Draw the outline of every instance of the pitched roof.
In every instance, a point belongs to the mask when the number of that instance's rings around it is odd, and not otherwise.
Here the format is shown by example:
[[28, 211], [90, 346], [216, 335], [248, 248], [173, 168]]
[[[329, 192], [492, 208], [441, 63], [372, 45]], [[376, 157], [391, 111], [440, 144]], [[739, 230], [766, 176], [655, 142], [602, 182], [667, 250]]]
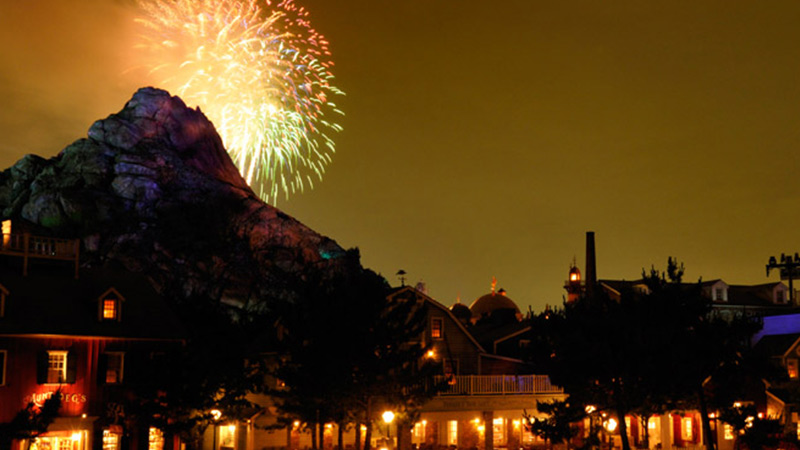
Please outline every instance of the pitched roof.
[[392, 297], [400, 295], [404, 293], [409, 293], [423, 299], [425, 301], [430, 305], [445, 312], [445, 314], [449, 316], [459, 329], [462, 331], [481, 353], [485, 353], [484, 349], [481, 345], [459, 320], [455, 317], [450, 309], [427, 295], [410, 286], [402, 286], [398, 288], [393, 288], [390, 290], [389, 297]]
[[[70, 274], [37, 271], [24, 277], [9, 271], [0, 271], [0, 284], [8, 290], [4, 317], [0, 318], [0, 335], [53, 335], [99, 337], [117, 337], [147, 339], [182, 339], [185, 335], [184, 328], [164, 298], [156, 292], [146, 278], [129, 272], [100, 269], [84, 269], [77, 280]], [[121, 306], [121, 320], [99, 320], [99, 299], [112, 288], [126, 299]]]
[[771, 357], [783, 357], [800, 338], [800, 333], [790, 333], [792, 334], [770, 335], [762, 337], [755, 346], [754, 350], [759, 353]]

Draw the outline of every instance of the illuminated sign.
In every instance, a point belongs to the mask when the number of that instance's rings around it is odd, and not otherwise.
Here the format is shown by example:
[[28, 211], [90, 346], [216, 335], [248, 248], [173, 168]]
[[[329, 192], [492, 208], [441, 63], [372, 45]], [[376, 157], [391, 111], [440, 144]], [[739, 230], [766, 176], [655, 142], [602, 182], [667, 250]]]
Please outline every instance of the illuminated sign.
[[[26, 405], [33, 402], [37, 407], [42, 407], [45, 401], [53, 396], [58, 391], [50, 391], [52, 392], [32, 393], [24, 397], [23, 401]], [[85, 394], [77, 393], [70, 393], [60, 392], [60, 397], [63, 405], [66, 406], [70, 404], [82, 404], [87, 402], [87, 398]]]

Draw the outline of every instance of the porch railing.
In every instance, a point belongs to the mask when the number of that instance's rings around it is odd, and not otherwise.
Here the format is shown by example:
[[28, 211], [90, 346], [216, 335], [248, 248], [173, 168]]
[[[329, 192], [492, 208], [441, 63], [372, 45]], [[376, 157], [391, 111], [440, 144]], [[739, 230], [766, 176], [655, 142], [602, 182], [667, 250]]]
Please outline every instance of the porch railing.
[[563, 389], [550, 383], [549, 378], [543, 375], [458, 375], [449, 377], [441, 376], [436, 378], [437, 383], [446, 383], [446, 388], [438, 394], [444, 396], [461, 395], [506, 395], [529, 394], [558, 394], [563, 393]]
[[23, 264], [23, 275], [27, 275], [28, 262], [29, 258], [60, 260], [75, 262], [75, 275], [77, 279], [78, 273], [80, 241], [77, 239], [65, 239], [55, 238], [25, 234], [13, 234], [3, 233], [0, 242], [0, 254], [22, 257], [24, 261]]

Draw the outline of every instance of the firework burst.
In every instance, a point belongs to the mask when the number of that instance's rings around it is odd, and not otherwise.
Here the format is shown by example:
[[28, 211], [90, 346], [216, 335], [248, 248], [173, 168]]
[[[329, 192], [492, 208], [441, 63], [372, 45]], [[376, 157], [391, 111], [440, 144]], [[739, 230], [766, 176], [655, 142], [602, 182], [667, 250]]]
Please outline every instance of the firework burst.
[[281, 194], [285, 197], [313, 186], [314, 179], [321, 179], [335, 149], [330, 133], [342, 130], [331, 118], [341, 114], [331, 99], [343, 93], [333, 85], [332, 65], [327, 41], [311, 27], [307, 11], [288, 0], [282, 0], [273, 5], [269, 0], [139, 0], [144, 14], [136, 21], [145, 27], [141, 45], [148, 69], [159, 78], [166, 88], [177, 93], [188, 103], [199, 105], [216, 126], [227, 149], [246, 181], [258, 190], [263, 199], [274, 202]]

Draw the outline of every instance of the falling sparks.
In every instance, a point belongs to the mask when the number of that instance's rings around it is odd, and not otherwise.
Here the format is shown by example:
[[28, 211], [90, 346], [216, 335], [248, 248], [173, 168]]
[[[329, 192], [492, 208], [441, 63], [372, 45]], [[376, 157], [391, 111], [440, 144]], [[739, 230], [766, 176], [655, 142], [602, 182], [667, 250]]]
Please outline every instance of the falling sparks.
[[342, 114], [331, 98], [344, 93], [332, 85], [333, 77], [328, 42], [311, 27], [307, 11], [290, 0], [282, 0], [274, 5], [268, 0], [140, 0], [143, 14], [137, 21], [144, 26], [141, 48], [149, 71], [161, 79], [164, 87], [178, 94], [189, 104], [198, 104], [216, 127], [233, 160], [248, 183], [259, 191], [261, 197], [274, 203], [281, 194], [285, 197], [313, 186], [314, 179], [321, 179], [335, 149], [330, 133], [342, 130], [332, 119]]

